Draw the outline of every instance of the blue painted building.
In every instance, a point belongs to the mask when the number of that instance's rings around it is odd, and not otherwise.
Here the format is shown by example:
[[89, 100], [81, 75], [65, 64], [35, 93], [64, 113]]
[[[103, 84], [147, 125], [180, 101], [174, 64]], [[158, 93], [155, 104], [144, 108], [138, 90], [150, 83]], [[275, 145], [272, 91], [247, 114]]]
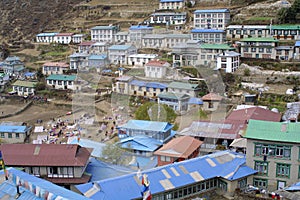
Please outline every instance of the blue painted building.
[[100, 72], [102, 68], [103, 70], [109, 62], [108, 59], [108, 58], [106, 54], [101, 54], [99, 55], [90, 55], [88, 59], [88, 67], [91, 69], [95, 68], [97, 72]]
[[82, 194], [92, 199], [112, 200], [125, 199], [142, 199], [141, 193], [144, 187], [143, 187], [141, 179], [146, 174], [150, 183], [149, 187], [153, 200], [164, 199], [181, 199], [191, 197], [196, 195], [200, 197], [205, 194], [205, 192], [213, 190], [220, 190], [229, 195], [233, 195], [235, 189], [238, 188], [242, 189], [246, 187], [248, 182], [249, 177], [256, 173], [256, 171], [245, 165], [246, 160], [244, 154], [228, 151], [221, 151], [216, 153], [184, 161], [163, 166], [140, 172], [127, 174], [123, 176], [75, 186]]
[[1, 124], [0, 127], [0, 134], [1, 142], [4, 143], [22, 143], [29, 137], [30, 133], [32, 127], [23, 125], [9, 125]]
[[1, 65], [1, 67], [4, 73], [7, 74], [14, 76], [20, 75], [24, 72], [25, 68], [24, 64], [20, 59], [19, 57], [15, 56], [10, 56], [6, 58]]
[[128, 58], [129, 56], [137, 53], [137, 49], [135, 46], [131, 45], [113, 45], [108, 48], [108, 57], [111, 64], [122, 64], [127, 65], [128, 63]]

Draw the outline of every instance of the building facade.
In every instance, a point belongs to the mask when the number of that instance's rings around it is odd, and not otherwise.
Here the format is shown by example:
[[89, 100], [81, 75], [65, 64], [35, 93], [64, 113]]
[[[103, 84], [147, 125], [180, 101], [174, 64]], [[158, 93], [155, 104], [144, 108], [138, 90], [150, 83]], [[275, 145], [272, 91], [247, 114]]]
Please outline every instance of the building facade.
[[239, 68], [240, 64], [240, 54], [236, 52], [232, 51], [225, 51], [217, 56], [217, 69], [220, 69], [225, 70], [226, 73], [231, 73], [235, 71]]
[[74, 33], [59, 33], [55, 35], [54, 38], [54, 43], [65, 44], [69, 44], [72, 40]]
[[118, 31], [119, 33], [119, 27], [111, 25], [107, 26], [96, 26], [92, 28], [91, 29], [91, 40], [93, 41], [100, 42], [105, 42], [114, 43], [114, 36]]
[[140, 67], [144, 67], [146, 63], [150, 62], [150, 61], [158, 58], [158, 54], [134, 54], [129, 56], [128, 57], [128, 62], [127, 60], [128, 65], [133, 66]]
[[120, 64], [127, 65], [128, 58], [130, 55], [137, 54], [137, 49], [135, 46], [131, 45], [113, 45], [108, 48], [108, 57], [111, 64]]
[[56, 32], [52, 33], [40, 33], [36, 35], [36, 42], [39, 43], [53, 43], [54, 41], [54, 36], [58, 34], [59, 33]]
[[287, 186], [299, 181], [300, 171], [299, 163], [300, 155], [300, 141], [298, 136], [299, 124], [297, 123], [275, 122], [271, 122], [255, 120], [250, 120], [244, 137], [247, 138], [247, 153], [246, 157], [248, 166], [253, 168], [259, 172], [253, 177], [253, 185], [260, 188], [264, 188], [270, 191], [280, 190]]
[[1, 143], [10, 143], [8, 144], [17, 143], [23, 143], [27, 140], [29, 136], [31, 131], [31, 127], [30, 126], [22, 125], [9, 125], [1, 124], [0, 127], [0, 133]]
[[34, 95], [35, 93], [35, 89], [37, 82], [27, 81], [18, 80], [12, 84], [13, 92], [20, 96], [25, 96]]
[[224, 30], [229, 23], [230, 21], [230, 11], [227, 9], [214, 9], [212, 10], [196, 10], [194, 13], [194, 28], [207, 29], [219, 29]]
[[160, 10], [177, 10], [183, 8], [185, 4], [186, 0], [160, 0], [159, 7]]
[[77, 86], [75, 79], [76, 81], [76, 76], [74, 75], [53, 75], [55, 74], [48, 76], [46, 79], [46, 84], [54, 89], [59, 89], [68, 90], [66, 89], [74, 90], [78, 90], [80, 89], [78, 85]]
[[226, 35], [224, 30], [212, 29], [193, 29], [191, 30], [192, 40], [202, 41], [200, 42], [209, 43], [216, 43], [221, 44], [219, 43], [224, 43], [226, 38]]
[[145, 77], [152, 78], [164, 78], [166, 75], [167, 68], [171, 66], [170, 65], [168, 62], [164, 61], [156, 60], [152, 60], [145, 64], [144, 71], [145, 69]]
[[47, 63], [43, 64], [42, 68], [42, 72], [44, 75], [59, 74], [63, 74], [65, 70], [66, 71], [70, 69], [69, 64], [62, 62], [45, 62]]
[[167, 12], [169, 13], [162, 12], [159, 12], [151, 14], [150, 19], [146, 22], [149, 22], [149, 24], [159, 25], [160, 24], [172, 26], [181, 25], [185, 24], [187, 19], [187, 13], [185, 12]]

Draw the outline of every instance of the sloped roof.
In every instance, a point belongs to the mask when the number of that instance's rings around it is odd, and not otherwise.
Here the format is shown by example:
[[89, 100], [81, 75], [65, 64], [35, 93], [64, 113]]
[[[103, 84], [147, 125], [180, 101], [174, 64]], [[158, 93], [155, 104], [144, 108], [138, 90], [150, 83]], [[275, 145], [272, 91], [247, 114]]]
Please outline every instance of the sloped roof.
[[91, 55], [89, 56], [89, 60], [102, 60], [107, 58], [107, 55], [103, 54], [99, 55]]
[[300, 41], [296, 41], [295, 43], [295, 47], [300, 47]]
[[132, 173], [135, 171], [130, 168], [118, 165], [114, 165], [109, 163], [104, 162], [95, 158], [91, 158], [86, 170], [87, 173], [92, 174], [91, 178], [89, 182], [98, 181], [110, 178], [116, 177], [130, 173]]
[[113, 45], [109, 47], [108, 50], [126, 50], [132, 47], [131, 45]]
[[92, 27], [91, 30], [110, 30], [117, 29], [117, 26], [94, 26], [96, 27]]
[[168, 86], [166, 84], [157, 82], [150, 82], [142, 81], [134, 79], [135, 80], [130, 81], [129, 84], [132, 85], [133, 85], [141, 87], [156, 88], [160, 89], [164, 89]]
[[244, 130], [245, 129], [245, 125], [244, 121], [234, 121], [226, 120], [223, 122], [201, 121], [195, 121], [188, 127], [179, 132], [176, 133], [179, 135], [187, 135], [197, 137], [213, 138], [228, 139], [235, 139], [240, 137], [239, 135], [240, 131]]
[[75, 34], [73, 33], [59, 33], [54, 36], [71, 36]]
[[170, 65], [168, 62], [159, 60], [153, 60], [149, 61], [147, 64], [146, 62], [146, 66], [150, 66], [161, 67], [165, 67]]
[[254, 107], [242, 109], [232, 111], [227, 117], [226, 119], [231, 120], [240, 120], [247, 121], [251, 119], [268, 121], [272, 121], [279, 122], [281, 119], [281, 114], [279, 113], [274, 112], [270, 110], [266, 109], [257, 106], [255, 107]]
[[176, 100], [189, 99], [190, 97], [189, 95], [184, 93], [185, 94], [180, 93], [168, 92], [164, 92], [157, 95], [159, 96], [157, 97], [162, 98], [174, 99]]
[[77, 45], [80, 46], [90, 46], [96, 43], [95, 41], [84, 41], [79, 44]]
[[[257, 172], [244, 164], [246, 161], [245, 155], [228, 151], [221, 151], [219, 152], [196, 158], [155, 168], [148, 170], [142, 171], [141, 174], [146, 174], [150, 183], [150, 190], [152, 194], [160, 193], [177, 188], [186, 186], [197, 183], [204, 180], [220, 177], [230, 181], [249, 176]], [[121, 198], [124, 199], [136, 199], [141, 198], [141, 191], [142, 187], [141, 182], [141, 177], [137, 176], [137, 173], [130, 174], [97, 182], [101, 189], [90, 195], [88, 195], [91, 199], [112, 200]], [[74, 186], [82, 193], [85, 193], [93, 188], [93, 183], [88, 183]]]
[[141, 130], [156, 131], [161, 132], [165, 132], [169, 130], [173, 127], [173, 125], [167, 122], [152, 121], [142, 120], [130, 120], [125, 124], [117, 127], [120, 128], [130, 129]]
[[183, 82], [178, 82], [175, 81], [171, 82], [168, 86], [168, 88], [185, 89], [188, 90], [197, 90], [198, 88], [198, 84], [194, 84]]
[[19, 86], [33, 88], [36, 86], [37, 82], [27, 81], [18, 80], [11, 85], [15, 86]]
[[197, 10], [193, 13], [216, 13], [229, 12], [229, 9], [209, 9], [211, 10], [207, 9], [209, 10]]
[[2, 144], [0, 147], [3, 157], [4, 162], [9, 166], [70, 166], [85, 166], [91, 154], [87, 148], [81, 147], [79, 145], [67, 144]]
[[40, 37], [46, 37], [44, 36], [48, 37], [47, 36], [49, 37], [54, 36], [59, 33], [55, 32], [52, 32], [50, 33], [40, 33], [35, 36]]
[[203, 49], [213, 49], [228, 50], [234, 50], [236, 49], [226, 44], [214, 44], [204, 43], [200, 45], [200, 48]]
[[296, 143], [300, 143], [299, 131], [300, 129], [300, 123], [296, 123], [276, 122], [267, 121], [255, 120], [249, 120], [245, 136], [244, 137], [246, 138], [258, 140], [265, 140], [270, 141], [285, 142]]
[[244, 38], [239, 41], [248, 42], [278, 42], [278, 40], [272, 37], [253, 37], [249, 38]]
[[199, 105], [203, 105], [203, 102], [201, 98], [191, 97], [188, 102], [188, 104], [194, 104]]
[[192, 28], [191, 33], [225, 33], [225, 30], [213, 29], [193, 29]]
[[130, 27], [129, 30], [141, 30], [142, 29], [151, 30], [154, 28], [150, 26], [140, 25], [134, 25]]
[[[8, 195], [13, 198], [8, 199], [15, 199], [16, 192], [16, 187], [21, 181], [20, 191], [21, 195], [17, 200], [40, 200], [44, 199], [47, 192], [49, 193], [47, 197], [53, 197], [50, 199], [57, 199], [72, 200], [76, 199], [85, 200], [89, 199], [89, 198], [67, 189], [54, 184], [48, 181], [29, 174], [14, 168], [7, 168], [9, 179], [0, 185], [0, 199]], [[35, 192], [39, 187], [40, 191], [40, 196], [36, 195]], [[4, 170], [0, 171], [1, 176], [4, 176]], [[36, 189], [35, 191], [31, 191], [29, 185], [31, 185], [32, 190]], [[25, 184], [25, 183], [27, 183], [27, 190]]]
[[166, 144], [165, 144], [153, 154], [157, 155], [161, 155], [174, 157], [181, 158], [187, 158], [196, 150], [200, 147], [203, 142], [193, 137], [187, 136], [183, 136], [175, 138], [174, 138]]
[[170, 2], [183, 2], [185, 0], [160, 0], [161, 3]]
[[148, 151], [152, 152], [159, 148], [163, 143], [160, 141], [156, 139], [147, 136], [141, 135], [137, 135], [139, 136], [127, 137], [122, 139], [117, 143], [123, 148], [136, 150], [143, 151]]
[[24, 133], [31, 127], [23, 126], [7, 125], [6, 125], [0, 125], [0, 132], [11, 133]]
[[204, 101], [221, 101], [223, 97], [217, 94], [213, 93], [209, 93], [207, 94], [202, 97], [203, 102]]
[[76, 79], [76, 75], [63, 75], [57, 74], [53, 74], [49, 76], [45, 79], [48, 80], [54, 80], [69, 81], [74, 81]]

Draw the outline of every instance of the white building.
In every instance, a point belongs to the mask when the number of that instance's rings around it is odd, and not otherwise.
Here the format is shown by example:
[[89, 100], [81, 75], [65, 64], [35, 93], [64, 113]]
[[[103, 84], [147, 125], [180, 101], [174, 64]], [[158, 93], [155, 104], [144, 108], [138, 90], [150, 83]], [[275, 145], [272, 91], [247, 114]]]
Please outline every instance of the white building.
[[193, 29], [192, 31], [191, 29], [192, 39], [193, 40], [195, 40], [207, 43], [224, 43], [226, 38], [225, 32], [224, 30], [212, 29]]
[[75, 84], [76, 76], [74, 75], [51, 75], [47, 77], [46, 80], [47, 85], [52, 87], [54, 89], [60, 89], [67, 90], [65, 89], [75, 90], [79, 90], [79, 86]]
[[142, 39], [143, 36], [148, 34], [152, 34], [153, 32], [153, 27], [147, 26], [138, 25], [134, 26], [131, 26], [129, 29], [129, 39], [132, 45], [133, 44], [137, 46], [140, 46]]
[[135, 46], [131, 45], [112, 45], [112, 46], [108, 48], [108, 56], [110, 63], [115, 64], [122, 64], [127, 65], [128, 58], [129, 56], [137, 53], [137, 49]]
[[167, 68], [171, 66], [170, 65], [168, 62], [164, 61], [156, 60], [152, 60], [146, 64], [144, 69], [145, 73], [145, 77], [152, 78], [164, 78], [166, 74]]
[[131, 66], [142, 67], [147, 63], [152, 60], [158, 58], [158, 54], [135, 54], [128, 56], [128, 59], [127, 64]]
[[16, 82], [12, 84], [13, 90], [13, 92], [15, 92], [20, 96], [25, 96], [34, 95], [35, 93], [35, 89], [37, 82], [25, 81], [17, 80]]
[[84, 69], [88, 67], [88, 60], [89, 54], [85, 53], [75, 53], [69, 56], [70, 62], [70, 69], [73, 70], [79, 70]]
[[54, 38], [54, 42], [56, 43], [65, 44], [69, 44], [72, 40], [72, 36], [75, 34], [73, 33], [59, 33], [55, 35]]
[[191, 39], [191, 35], [189, 34], [147, 34], [149, 35], [145, 35], [142, 40], [142, 46], [145, 48], [163, 48], [168, 49], [172, 48], [175, 44], [180, 43], [186, 42]]
[[78, 46], [78, 52], [81, 53], [85, 53], [89, 54], [91, 50], [92, 46], [92, 45], [96, 43], [95, 41], [85, 41], [81, 42]]
[[55, 32], [53, 33], [40, 33], [36, 35], [36, 42], [39, 43], [50, 43], [54, 42], [54, 36], [57, 34], [59, 34]]
[[155, 13], [151, 14], [150, 19], [147, 21], [151, 24], [156, 24], [173, 25], [181, 25], [186, 23], [187, 13], [185, 12], [170, 12], [166, 13], [162, 12], [163, 13]]
[[93, 44], [92, 44], [89, 51], [91, 55], [92, 54], [102, 54], [106, 52], [107, 52], [108, 46], [109, 48], [109, 43], [105, 42], [97, 42]]
[[73, 43], [77, 44], [81, 43], [84, 39], [85, 35], [83, 34], [76, 34], [72, 36], [72, 39]]
[[224, 51], [224, 52], [218, 55], [217, 58], [217, 69], [220, 69], [225, 70], [226, 73], [231, 73], [237, 70], [240, 65], [240, 54], [233, 51]]
[[67, 63], [59, 62], [48, 62], [44, 64], [43, 64], [42, 68], [42, 72], [44, 75], [59, 74], [63, 74], [64, 72], [65, 71], [69, 69], [69, 65]]
[[129, 33], [125, 31], [120, 32], [122, 31], [118, 32], [113, 36], [115, 37], [114, 40], [116, 44], [122, 43], [126, 43], [130, 41], [129, 37]]
[[160, 10], [176, 10], [180, 9], [184, 7], [186, 1], [184, 0], [160, 0], [159, 7]]
[[230, 13], [228, 9], [213, 9], [211, 10], [196, 10], [194, 13], [194, 28], [208, 29], [212, 28], [213, 29], [225, 29], [228, 24], [229, 24], [230, 20]]
[[117, 26], [110, 25], [108, 26], [96, 26], [92, 28], [91, 29], [91, 40], [94, 41], [104, 41], [112, 43], [114, 43], [114, 36], [118, 31], [119, 33], [119, 27]]

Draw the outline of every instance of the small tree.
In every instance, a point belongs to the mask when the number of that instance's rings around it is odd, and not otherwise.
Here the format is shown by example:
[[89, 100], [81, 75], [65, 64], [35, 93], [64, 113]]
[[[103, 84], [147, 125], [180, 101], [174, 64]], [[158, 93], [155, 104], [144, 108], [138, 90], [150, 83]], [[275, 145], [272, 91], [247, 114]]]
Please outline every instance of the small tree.
[[250, 70], [251, 69], [248, 68], [244, 69], [244, 76], [250, 76]]
[[102, 157], [101, 155], [100, 159], [106, 162], [108, 162], [114, 164], [123, 164], [123, 160], [121, 159], [121, 155], [122, 157], [124, 151], [118, 146], [115, 144], [107, 144], [102, 150]]

